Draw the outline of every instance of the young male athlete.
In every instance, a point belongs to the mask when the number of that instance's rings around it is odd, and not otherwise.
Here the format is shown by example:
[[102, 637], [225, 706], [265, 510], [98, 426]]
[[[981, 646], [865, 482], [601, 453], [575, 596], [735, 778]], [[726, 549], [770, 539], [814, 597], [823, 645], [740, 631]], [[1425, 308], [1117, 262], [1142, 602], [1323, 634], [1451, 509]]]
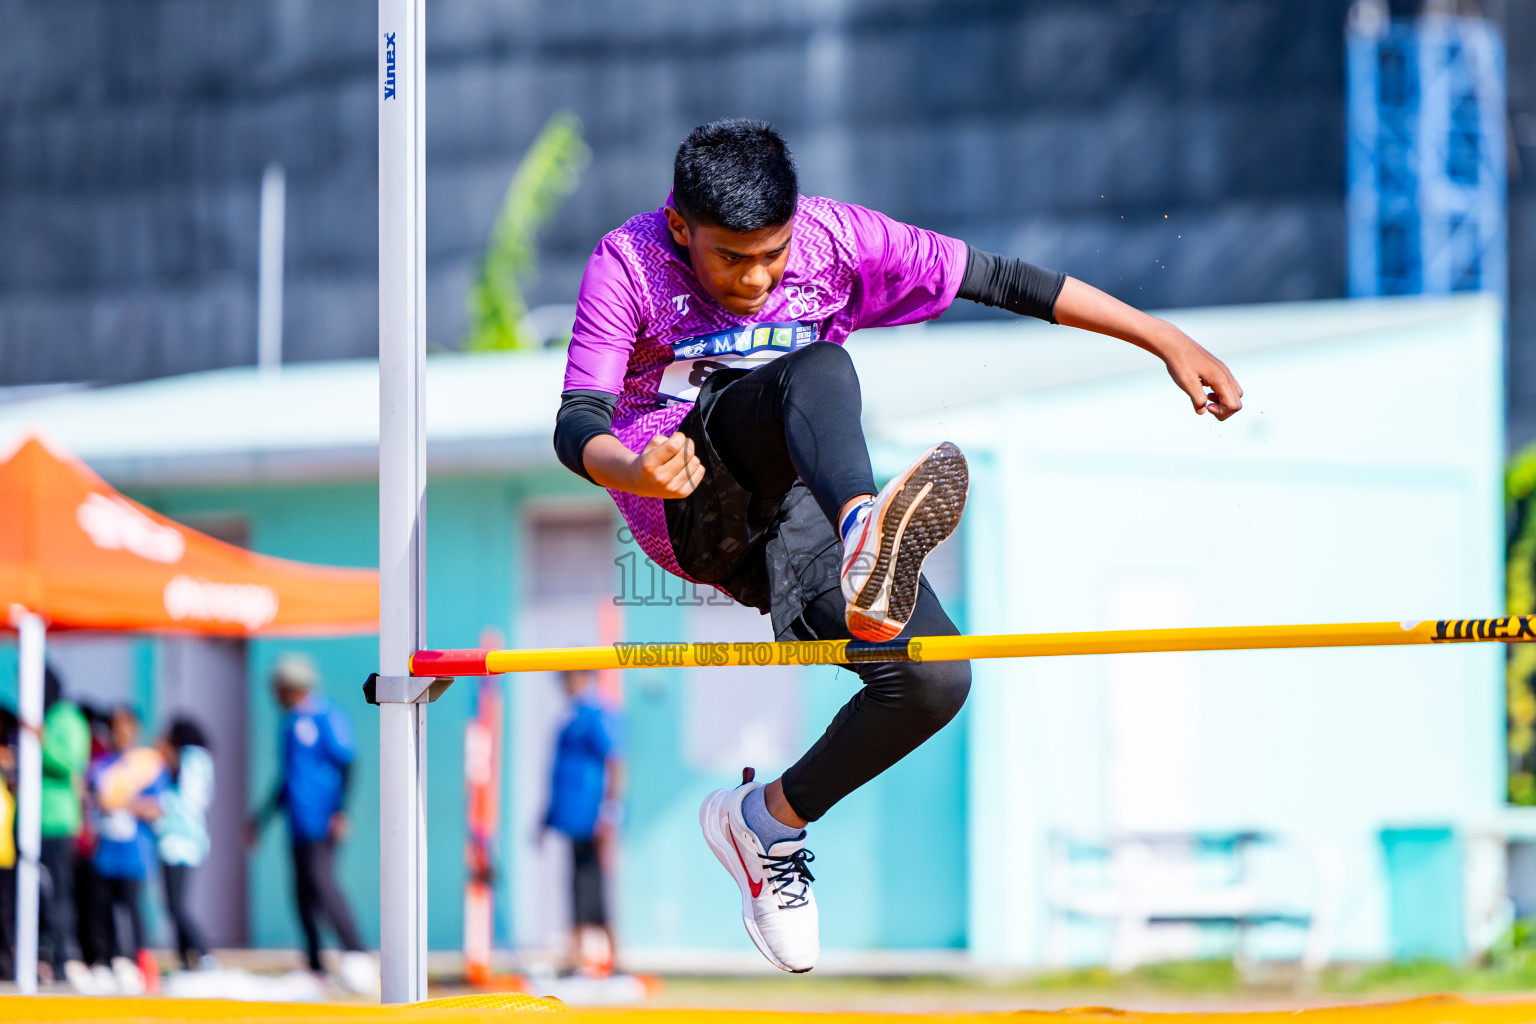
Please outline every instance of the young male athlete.
[[[1225, 366], [1182, 332], [1079, 281], [835, 200], [799, 195], [795, 165], [783, 139], [765, 122], [726, 119], [694, 129], [676, 152], [673, 194], [659, 210], [638, 215], [600, 241], [584, 272], [555, 434], [556, 451], [565, 466], [609, 491], [641, 547], [659, 566], [768, 613], [777, 639], [887, 639], [957, 633], [920, 572], [924, 557], [956, 528], [969, 484], [963, 455], [947, 441], [929, 448], [877, 494], [860, 420], [860, 385], [842, 344], [854, 330], [931, 320], [959, 297], [1126, 340], [1158, 356], [1198, 412], [1223, 420], [1240, 409], [1242, 392]], [[740, 887], [745, 929], [766, 958], [785, 971], [807, 972], [820, 954], [805, 828], [842, 798], [895, 763], [953, 718], [969, 692], [968, 662], [860, 664], [852, 667], [864, 683], [808, 752], [776, 781], [717, 791], [705, 799], [699, 820], [709, 846]]]

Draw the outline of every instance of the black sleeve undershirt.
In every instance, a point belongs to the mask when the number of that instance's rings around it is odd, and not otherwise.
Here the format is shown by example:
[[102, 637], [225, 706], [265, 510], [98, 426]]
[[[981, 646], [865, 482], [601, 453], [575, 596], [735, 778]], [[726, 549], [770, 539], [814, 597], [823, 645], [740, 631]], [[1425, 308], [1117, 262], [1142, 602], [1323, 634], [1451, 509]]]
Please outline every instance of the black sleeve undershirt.
[[574, 473], [595, 484], [585, 468], [583, 460], [583, 450], [593, 438], [602, 434], [611, 434], [612, 420], [618, 396], [595, 390], [573, 389], [563, 393], [554, 434], [554, 446], [560, 462]]
[[1055, 323], [1054, 306], [1067, 277], [1064, 273], [1044, 269], [1016, 258], [1005, 257], [968, 246], [968, 255], [966, 269], [957, 297]]
[[[1065, 280], [1066, 274], [1046, 270], [1018, 259], [1000, 256], [968, 246], [967, 266], [957, 297], [1055, 323], [1054, 306]], [[584, 447], [596, 436], [610, 434], [617, 396], [597, 390], [575, 389], [563, 393], [554, 434], [554, 446], [560, 462], [574, 473], [594, 483], [583, 462]]]

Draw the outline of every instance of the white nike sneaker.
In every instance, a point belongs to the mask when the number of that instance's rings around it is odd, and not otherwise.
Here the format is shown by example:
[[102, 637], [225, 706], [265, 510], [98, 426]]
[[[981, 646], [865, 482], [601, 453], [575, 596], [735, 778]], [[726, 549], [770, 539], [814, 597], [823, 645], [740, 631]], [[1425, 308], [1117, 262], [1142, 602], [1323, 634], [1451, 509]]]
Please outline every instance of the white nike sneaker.
[[742, 899], [742, 917], [747, 932], [761, 953], [775, 966], [787, 972], [802, 973], [813, 969], [819, 956], [819, 917], [810, 882], [814, 880], [806, 865], [815, 857], [805, 849], [805, 839], [780, 841], [765, 851], [761, 840], [745, 823], [741, 809], [744, 797], [761, 786], [751, 782], [751, 769], [745, 770], [743, 786], [712, 792], [703, 802], [700, 813], [700, 825], [707, 844], [738, 885]]
[[845, 542], [840, 586], [847, 604], [846, 623], [853, 636], [868, 641], [892, 640], [904, 629], [915, 607], [922, 565], [930, 551], [952, 534], [962, 516], [968, 492], [968, 467], [962, 452], [949, 441], [931, 447], [882, 489], [861, 524], [853, 528]]

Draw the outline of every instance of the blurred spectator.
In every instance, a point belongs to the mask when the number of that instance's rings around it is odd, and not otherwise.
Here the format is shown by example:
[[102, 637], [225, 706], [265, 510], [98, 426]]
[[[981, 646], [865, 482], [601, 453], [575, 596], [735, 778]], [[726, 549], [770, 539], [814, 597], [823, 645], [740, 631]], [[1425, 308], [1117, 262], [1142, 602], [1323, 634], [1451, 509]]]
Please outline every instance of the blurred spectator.
[[166, 766], [166, 781], [159, 795], [158, 814], [153, 817], [153, 828], [157, 838], [156, 848], [161, 862], [167, 908], [176, 930], [178, 952], [186, 970], [217, 967], [187, 904], [186, 891], [192, 870], [206, 860], [211, 846], [205, 815], [215, 793], [214, 764], [206, 736], [197, 724], [186, 718], [175, 719], [158, 745]]
[[[102, 882], [94, 866], [96, 843], [96, 818], [94, 798], [87, 786], [83, 793], [83, 804], [90, 813], [83, 814], [80, 833], [75, 847], [74, 906], [78, 940], [82, 959], [94, 972], [91, 979], [76, 987], [82, 991], [105, 995], [117, 989], [109, 968], [112, 941], [109, 916], [103, 909], [107, 902]], [[89, 765], [112, 753], [111, 713], [82, 702], [80, 708], [89, 728]]]
[[594, 671], [563, 671], [562, 682], [569, 701], [569, 714], [556, 739], [549, 806], [543, 824], [570, 838], [572, 897], [570, 953], [573, 967], [590, 976], [604, 977], [612, 973], [616, 948], [607, 913], [605, 863], [613, 856], [622, 801], [623, 771], [615, 723], [597, 699]]
[[0, 709], [0, 978], [10, 980], [15, 978], [15, 906], [16, 886], [15, 867], [17, 858], [15, 785], [16, 781], [18, 718], [9, 709]]
[[334, 848], [346, 837], [349, 825], [344, 809], [354, 756], [354, 743], [350, 723], [342, 709], [318, 691], [319, 673], [310, 657], [290, 653], [279, 659], [271, 679], [275, 698], [286, 713], [281, 727], [279, 766], [282, 773], [268, 801], [253, 815], [248, 827], [248, 842], [254, 845], [267, 821], [280, 808], [285, 812], [291, 844], [297, 910], [305, 938], [309, 970], [323, 973], [319, 926], [322, 918], [332, 926], [343, 949], [338, 977], [345, 987], [367, 995], [377, 988], [377, 973], [366, 954], [348, 906], [334, 878]]
[[157, 750], [140, 745], [140, 721], [133, 710], [125, 706], [113, 710], [111, 724], [113, 749], [92, 763], [89, 775], [96, 811], [96, 845], [93, 860], [106, 899], [99, 911], [104, 915], [112, 974], [118, 993], [132, 995], [143, 994], [145, 981], [138, 965], [143, 947], [143, 926], [140, 905], [141, 886], [148, 873], [147, 832], [144, 819], [158, 814], [158, 796], [163, 784], [164, 762]]
[[82, 831], [82, 801], [84, 784], [91, 753], [90, 727], [80, 709], [64, 697], [62, 681], [51, 666], [46, 666], [44, 680], [44, 718], [41, 736], [40, 861], [41, 867], [39, 957], [51, 964], [54, 979], [66, 978], [78, 992], [94, 991], [77, 941], [74, 890], [77, 845]]

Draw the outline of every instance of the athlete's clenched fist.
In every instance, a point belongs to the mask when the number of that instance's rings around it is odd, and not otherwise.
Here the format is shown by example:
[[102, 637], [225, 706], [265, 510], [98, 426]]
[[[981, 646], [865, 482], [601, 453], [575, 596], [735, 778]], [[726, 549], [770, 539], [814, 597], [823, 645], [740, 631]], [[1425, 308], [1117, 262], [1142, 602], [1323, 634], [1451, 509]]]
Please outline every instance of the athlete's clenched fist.
[[703, 467], [695, 452], [694, 442], [679, 431], [668, 437], [656, 435], [634, 461], [635, 482], [637, 486], [631, 488], [631, 492], [644, 496], [668, 498], [686, 497], [697, 487], [703, 476]]
[[657, 434], [638, 455], [631, 451], [609, 433], [593, 437], [583, 449], [583, 463], [592, 479], [602, 486], [644, 497], [681, 498], [691, 494], [703, 478], [703, 467], [694, 450], [694, 443], [681, 432], [675, 432], [668, 437]]

